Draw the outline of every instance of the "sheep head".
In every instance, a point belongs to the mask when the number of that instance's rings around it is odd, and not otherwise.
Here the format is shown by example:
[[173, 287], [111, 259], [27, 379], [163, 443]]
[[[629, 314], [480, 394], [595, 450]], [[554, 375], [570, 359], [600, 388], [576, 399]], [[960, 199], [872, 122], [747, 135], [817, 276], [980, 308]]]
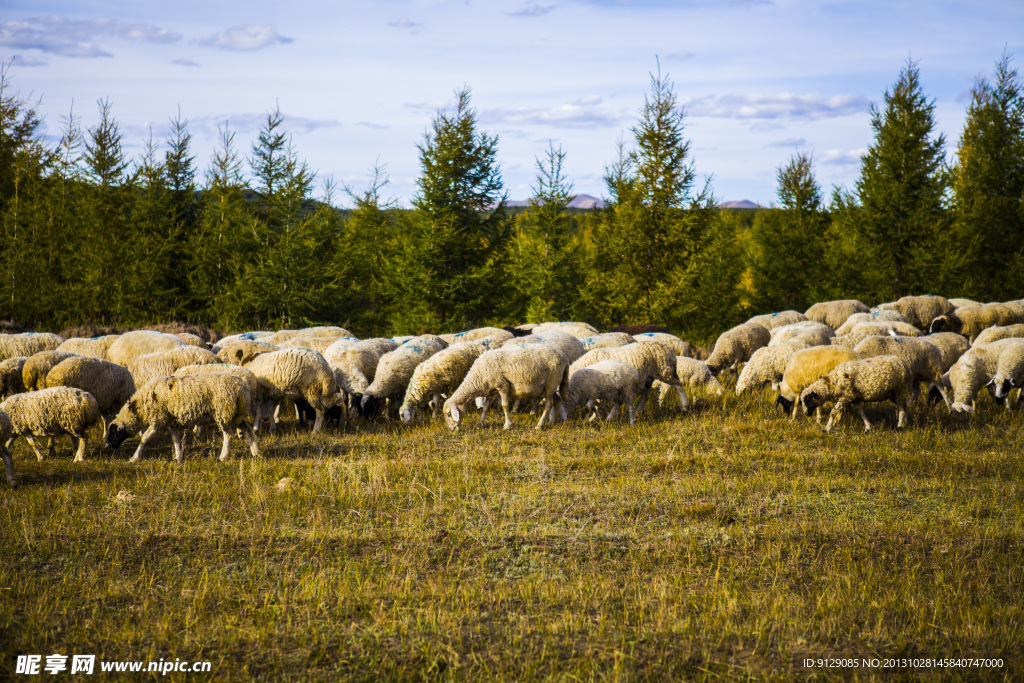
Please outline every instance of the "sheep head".
[[780, 394], [776, 400], [776, 404], [782, 408], [783, 412], [787, 414], [791, 411], [793, 407], [794, 401], [787, 399]]
[[464, 412], [464, 407], [456, 404], [452, 404], [450, 405], [445, 405], [443, 412], [446, 424], [451, 430], [456, 431], [458, 430], [462, 415]]

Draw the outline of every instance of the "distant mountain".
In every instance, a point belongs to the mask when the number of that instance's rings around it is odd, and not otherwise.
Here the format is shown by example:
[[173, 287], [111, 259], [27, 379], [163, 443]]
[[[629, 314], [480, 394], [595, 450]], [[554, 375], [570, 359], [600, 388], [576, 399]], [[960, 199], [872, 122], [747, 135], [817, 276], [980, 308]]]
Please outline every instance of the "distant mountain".
[[735, 209], [757, 209], [761, 207], [755, 203], [748, 200], [741, 200], [737, 201], [722, 202], [719, 206], [719, 208]]
[[[586, 194], [578, 194], [568, 203], [568, 208], [577, 209], [601, 209], [605, 207], [605, 203], [602, 200]], [[514, 208], [529, 207], [530, 200], [511, 200], [506, 203], [506, 207]]]

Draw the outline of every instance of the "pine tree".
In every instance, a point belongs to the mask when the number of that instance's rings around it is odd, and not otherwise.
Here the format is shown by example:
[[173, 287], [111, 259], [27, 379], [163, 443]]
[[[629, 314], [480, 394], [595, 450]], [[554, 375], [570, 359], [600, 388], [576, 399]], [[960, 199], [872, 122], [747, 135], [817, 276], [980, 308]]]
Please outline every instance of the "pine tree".
[[1017, 70], [1012, 67], [1012, 56], [1004, 53], [997, 63], [993, 83], [981, 77], [974, 85], [952, 175], [956, 232], [964, 248], [963, 279], [973, 281], [974, 287], [963, 293], [986, 300], [1005, 300], [1019, 298], [1024, 287], [1024, 275], [1019, 267], [1024, 257], [1024, 111], [1024, 98]]
[[944, 206], [947, 181], [944, 171], [944, 135], [935, 136], [935, 104], [923, 95], [917, 63], [909, 60], [891, 89], [885, 92], [883, 109], [871, 107], [871, 126], [875, 134], [874, 143], [863, 158], [861, 174], [855, 189], [863, 213], [857, 225], [864, 241], [872, 244], [876, 261], [864, 264], [870, 269], [872, 297], [879, 300], [894, 299], [904, 295], [925, 293], [933, 288], [942, 271], [943, 239], [948, 218]]
[[798, 153], [777, 170], [778, 196], [781, 208], [762, 210], [756, 214], [751, 231], [751, 252], [750, 257], [754, 308], [758, 313], [792, 309], [803, 311], [816, 301], [821, 289], [825, 233], [830, 222], [823, 210], [821, 190], [814, 176], [812, 159], [809, 154]]
[[401, 306], [395, 309], [394, 323], [402, 331], [466, 329], [489, 317], [493, 313], [495, 288], [493, 260], [499, 255], [507, 232], [506, 201], [497, 155], [498, 137], [477, 131], [476, 111], [471, 107], [471, 90], [465, 87], [455, 92], [456, 103], [453, 111], [440, 110], [434, 116], [422, 142], [417, 145], [422, 170], [417, 182], [418, 190], [413, 200], [414, 213], [401, 229], [401, 250], [397, 257], [402, 262], [400, 282], [393, 282], [392, 291], [405, 291]]
[[181, 269], [190, 259], [189, 245], [198, 228], [200, 209], [195, 183], [195, 157], [191, 152], [192, 136], [188, 129], [188, 119], [182, 119], [180, 109], [175, 118], [170, 120], [163, 165], [168, 194], [168, 216], [169, 224], [168, 243], [165, 250], [165, 269], [163, 275], [162, 289], [166, 300], [164, 314], [177, 319], [188, 318], [194, 310], [193, 296], [188, 286], [188, 278], [182, 277]]

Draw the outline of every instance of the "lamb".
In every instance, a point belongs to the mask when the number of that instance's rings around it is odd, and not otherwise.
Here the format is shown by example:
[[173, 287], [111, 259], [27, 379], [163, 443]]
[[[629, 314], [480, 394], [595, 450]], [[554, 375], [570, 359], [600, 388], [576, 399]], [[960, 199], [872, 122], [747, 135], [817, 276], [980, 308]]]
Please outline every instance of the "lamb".
[[220, 362], [227, 363], [238, 366], [242, 365], [245, 359], [250, 359], [261, 353], [265, 353], [278, 350], [280, 347], [257, 340], [240, 340], [223, 346], [215, 353]]
[[63, 361], [52, 368], [45, 377], [45, 386], [49, 388], [62, 386], [74, 388], [87, 392], [95, 398], [100, 414], [104, 431], [111, 420], [135, 392], [136, 387], [130, 371], [125, 367], [109, 361], [92, 357], [74, 356]]
[[827, 325], [833, 329], [838, 329], [853, 313], [865, 313], [871, 310], [860, 301], [851, 299], [815, 303], [804, 314], [809, 319]]
[[381, 356], [372, 382], [363, 393], [359, 403], [362, 415], [367, 418], [372, 418], [382, 406], [389, 404], [397, 408], [398, 402], [403, 396], [417, 366], [444, 348], [433, 340], [432, 335], [408, 340], [396, 349]]
[[782, 379], [788, 362], [797, 351], [810, 347], [812, 345], [801, 342], [790, 342], [783, 344], [764, 347], [754, 352], [740, 374], [736, 386], [736, 393], [740, 396], [744, 391], [757, 389], [770, 384], [773, 391], [777, 390]]
[[972, 345], [978, 346], [1007, 338], [1024, 338], [1024, 324], [1013, 324], [1009, 325], [989, 327], [978, 334]]
[[749, 323], [743, 323], [721, 334], [716, 341], [713, 351], [707, 361], [708, 367], [717, 375], [726, 369], [736, 370], [740, 363], [746, 362], [757, 349], [768, 345], [771, 339], [771, 335], [768, 329], [760, 325]]
[[127, 367], [132, 360], [138, 356], [184, 347], [184, 342], [174, 335], [145, 330], [137, 330], [120, 335], [108, 348], [106, 359]]
[[191, 346], [184, 346], [167, 350], [138, 356], [131, 360], [127, 367], [134, 380], [136, 387], [141, 387], [155, 377], [171, 375], [178, 368], [194, 364], [214, 364], [219, 363], [220, 359], [210, 351]]
[[[675, 354], [671, 349], [655, 342], [637, 342], [626, 346], [611, 348], [600, 348], [589, 351], [571, 365], [570, 375], [579, 369], [601, 361], [611, 359], [626, 362], [638, 370], [644, 387], [652, 387], [654, 380], [658, 380], [676, 389], [680, 398], [681, 408], [684, 412], [689, 404], [684, 387], [677, 374], [676, 366], [677, 362]], [[642, 409], [642, 403], [637, 409], [638, 411]]]
[[956, 309], [950, 313], [938, 316], [932, 320], [929, 329], [932, 333], [936, 332], [947, 331], [959, 333], [968, 338], [972, 344], [981, 332], [990, 327], [1012, 325], [1018, 323], [1017, 316], [1012, 308], [1004, 304], [997, 303]]
[[800, 395], [806, 387], [826, 375], [839, 364], [852, 360], [858, 360], [862, 358], [861, 354], [841, 346], [815, 346], [795, 352], [787, 364], [779, 388], [780, 393], [776, 403], [782, 407], [784, 411], [791, 414], [791, 419], [795, 419]]
[[921, 338], [939, 348], [942, 358], [941, 362], [943, 374], [949, 370], [952, 366], [970, 347], [966, 338], [959, 334], [948, 332], [936, 332]]
[[7, 480], [10, 486], [15, 486], [17, 482], [14, 472], [12, 453], [6, 444], [13, 439], [13, 427], [9, 416], [0, 409], [0, 457], [3, 458]]
[[[540, 431], [546, 419], [554, 423], [556, 407], [556, 391], [560, 397], [568, 396], [569, 380], [569, 364], [563, 353], [558, 349], [546, 344], [505, 346], [484, 353], [475, 362], [464, 380], [444, 404], [443, 411], [447, 426], [451, 429], [457, 429], [468, 404], [478, 397], [487, 397], [496, 392], [500, 397], [505, 416], [504, 430], [512, 429], [511, 406], [512, 400], [526, 400], [541, 399], [541, 417], [535, 428]], [[481, 418], [481, 426], [486, 416], [486, 409]]]
[[438, 352], [415, 367], [407, 388], [399, 413], [403, 423], [410, 424], [414, 418], [416, 413], [429, 403], [437, 405], [442, 397], [446, 398], [454, 392], [465, 378], [474, 362], [487, 350], [486, 344], [479, 342], [457, 342]]
[[0, 362], [0, 400], [17, 393], [21, 393], [26, 390], [23, 380], [23, 367], [28, 358], [24, 356], [10, 358]]
[[611, 420], [617, 415], [621, 404], [626, 406], [630, 425], [635, 424], [635, 402], [638, 395], [643, 388], [639, 374], [635, 368], [627, 363], [609, 359], [581, 368], [570, 376], [567, 394], [562, 406], [564, 414], [569, 415], [577, 405], [584, 404], [591, 413], [589, 422], [600, 418], [600, 410], [603, 406], [607, 412], [606, 420]]
[[[263, 388], [264, 398], [260, 414], [270, 416], [270, 403], [288, 398], [294, 400], [304, 400], [315, 410], [316, 416], [312, 433], [319, 433], [323, 426], [324, 412], [343, 400], [343, 395], [339, 392], [334, 374], [322, 355], [312, 350], [301, 347], [294, 347], [257, 355], [243, 364], [258, 378]], [[276, 430], [276, 419], [271, 419], [271, 431]]]
[[916, 399], [916, 383], [921, 382], [929, 382], [929, 388], [936, 386], [948, 408], [950, 401], [942, 380], [942, 354], [936, 346], [920, 338], [883, 336], [867, 337], [853, 349], [865, 358], [887, 355], [896, 356], [906, 363], [913, 379], [914, 389], [912, 396]]
[[1024, 385], [1024, 338], [1005, 343], [999, 353], [995, 374], [990, 382], [994, 387], [994, 396], [997, 401], [1007, 401], [1007, 410], [1011, 407], [1008, 399], [1011, 391]]
[[758, 324], [770, 330], [780, 327], [791, 325], [795, 323], [803, 322], [808, 320], [807, 316], [797, 311], [791, 310], [784, 311], [767, 314], [758, 315], [749, 319], [747, 323]]
[[[692, 392], [699, 387], [703, 388], [719, 396], [724, 395], [724, 389], [705, 362], [684, 356], [676, 356], [676, 372], [678, 381]], [[651, 389], [657, 390], [659, 406], [663, 406], [669, 393], [671, 386], [659, 380], [654, 380]], [[685, 411], [690, 407], [688, 401], [680, 406]], [[680, 400], [687, 396], [685, 392], [680, 394]]]
[[771, 337], [768, 346], [797, 342], [805, 344], [809, 346], [828, 345], [835, 336], [835, 332], [826, 325], [812, 321], [806, 321], [799, 323], [778, 327], [770, 331]]
[[897, 429], [905, 426], [911, 401], [912, 374], [906, 364], [897, 356], [883, 355], [866, 359], [844, 362], [806, 388], [800, 395], [800, 401], [807, 416], [816, 411], [822, 403], [831, 400], [835, 402], [825, 429], [829, 434], [848, 405], [854, 404], [864, 423], [866, 432], [871, 431], [871, 424], [864, 412], [862, 403], [890, 400], [897, 406], [898, 414]]
[[89, 393], [78, 389], [66, 387], [55, 387], [32, 392], [17, 394], [0, 403], [0, 410], [8, 415], [11, 421], [13, 435], [5, 446], [9, 449], [17, 436], [24, 436], [41, 462], [45, 458], [32, 437], [48, 437], [48, 454], [53, 455], [53, 437], [68, 434], [76, 451], [74, 462], [84, 461], [87, 444], [87, 432], [101, 417], [96, 399]]
[[854, 327], [859, 323], [870, 322], [898, 322], [905, 323], [907, 322], [903, 315], [894, 310], [883, 310], [864, 313], [853, 313], [840, 327], [835, 330], [835, 335], [840, 336], [852, 332]]
[[894, 310], [903, 315], [907, 322], [922, 331], [927, 330], [931, 322], [936, 318], [953, 312], [955, 308], [946, 298], [939, 296], [925, 295], [923, 296], [905, 296], [895, 302], [879, 304], [876, 308], [880, 310]]
[[65, 351], [53, 350], [36, 353], [27, 359], [23, 366], [22, 379], [25, 390], [34, 391], [46, 388], [46, 378], [49, 371], [59, 363], [69, 358], [77, 357], [77, 354]]
[[116, 450], [125, 439], [145, 429], [138, 447], [129, 462], [137, 462], [149, 441], [160, 431], [168, 429], [174, 443], [174, 457], [177, 462], [183, 462], [186, 448], [184, 441], [185, 431], [211, 419], [223, 432], [223, 444], [219, 459], [222, 463], [228, 459], [232, 431], [239, 430], [247, 442], [253, 458], [259, 455], [259, 446], [250, 423], [250, 410], [251, 398], [245, 380], [221, 372], [182, 377], [157, 377], [137, 390], [105, 431], [105, 445]]
[[56, 350], [63, 351], [68, 351], [83, 356], [106, 359], [109, 348], [120, 335], [113, 334], [90, 338], [71, 338], [62, 343]]
[[22, 356], [29, 357], [39, 352], [57, 349], [65, 340], [55, 334], [47, 333], [37, 333], [27, 332], [18, 334], [0, 334], [0, 361]]
[[181, 377], [214, 373], [231, 375], [243, 379], [250, 394], [250, 409], [253, 416], [253, 431], [259, 431], [260, 408], [265, 398], [264, 387], [252, 371], [244, 367], [223, 363], [221, 364], [199, 364], [185, 366], [174, 371], [173, 375]]

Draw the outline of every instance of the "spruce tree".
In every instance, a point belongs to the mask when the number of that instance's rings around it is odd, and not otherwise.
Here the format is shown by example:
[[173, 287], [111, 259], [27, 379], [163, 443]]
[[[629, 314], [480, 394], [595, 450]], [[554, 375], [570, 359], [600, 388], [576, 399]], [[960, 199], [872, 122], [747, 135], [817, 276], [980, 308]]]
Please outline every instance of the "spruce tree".
[[754, 310], [762, 313], [791, 309], [803, 311], [813, 303], [821, 290], [823, 246], [829, 222], [822, 206], [822, 194], [813, 173], [813, 163], [810, 154], [798, 153], [777, 170], [778, 196], [781, 208], [757, 211], [751, 230], [751, 251], [750, 255]]
[[863, 215], [856, 224], [866, 248], [863, 253], [873, 257], [863, 263], [869, 271], [871, 293], [876, 300], [896, 299], [903, 295], [927, 293], [935, 287], [940, 276], [945, 255], [942, 244], [948, 217], [944, 207], [947, 180], [944, 170], [944, 135], [935, 135], [935, 103], [923, 94], [917, 62], [908, 60], [892, 89], [885, 91], [883, 108], [871, 107], [871, 126], [876, 137], [862, 161], [861, 175], [856, 185], [856, 192]]
[[1012, 56], [1004, 53], [997, 63], [993, 82], [981, 78], [974, 85], [952, 175], [956, 232], [964, 248], [963, 280], [975, 285], [963, 294], [979, 297], [983, 300], [1004, 300], [1020, 298], [1024, 289], [1024, 278], [1020, 266], [1024, 257], [1024, 113], [1024, 98], [1017, 70], [1012, 67]]
[[200, 208], [195, 185], [195, 156], [191, 153], [192, 136], [188, 128], [188, 119], [183, 119], [179, 110], [175, 118], [170, 119], [163, 164], [168, 196], [168, 212], [169, 230], [165, 252], [165, 265], [162, 287], [165, 298], [165, 314], [178, 319], [190, 318], [194, 310], [193, 296], [188, 286], [188, 278], [182, 276], [182, 268], [190, 261], [189, 245], [198, 227]]

